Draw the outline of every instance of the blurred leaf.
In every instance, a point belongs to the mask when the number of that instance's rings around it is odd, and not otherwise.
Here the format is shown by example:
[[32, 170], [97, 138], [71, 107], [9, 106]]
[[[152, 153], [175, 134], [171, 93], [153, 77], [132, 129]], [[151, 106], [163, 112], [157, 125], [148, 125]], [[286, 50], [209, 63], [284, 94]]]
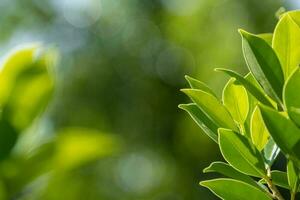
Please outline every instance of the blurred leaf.
[[283, 75], [280, 63], [276, 55], [276, 54], [270, 46], [264, 40], [257, 36], [246, 32], [247, 31], [239, 30], [242, 36], [243, 49], [243, 53], [247, 64], [249, 69], [255, 78], [260, 84], [268, 95], [281, 105], [282, 105], [281, 96], [282, 98], [282, 92], [284, 81]]
[[232, 178], [236, 180], [239, 180], [243, 182], [247, 183], [260, 189], [262, 189], [252, 178], [236, 170], [232, 167], [226, 163], [222, 162], [213, 162], [208, 167], [203, 170], [204, 173], [213, 172], [217, 172], [223, 175], [229, 177], [227, 178]]
[[0, 90], [0, 104], [3, 108], [3, 114], [7, 119], [11, 120], [13, 125], [20, 131], [28, 127], [33, 121], [45, 108], [49, 101], [53, 91], [54, 85], [53, 77], [49, 71], [55, 61], [55, 53], [51, 51], [45, 51], [36, 45], [32, 45], [13, 52], [7, 57], [4, 63], [3, 68], [0, 74], [0, 84], [4, 86]]
[[295, 165], [294, 165], [292, 161], [289, 160], [287, 166], [287, 175], [289, 187], [291, 191], [291, 192], [295, 194], [297, 192], [299, 184], [299, 172]]
[[203, 131], [213, 140], [217, 143], [218, 143], [218, 138], [217, 133], [218, 126], [209, 118], [201, 111], [195, 103], [192, 103], [188, 104], [180, 104], [179, 107], [189, 113], [189, 114], [192, 118]]
[[245, 87], [247, 91], [251, 93], [257, 100], [264, 104], [268, 106], [273, 107], [273, 106], [271, 103], [262, 91], [261, 91], [254, 85], [249, 81], [242, 76], [235, 72], [231, 70], [219, 68], [216, 69], [216, 71], [220, 71], [225, 73], [232, 77], [236, 78], [237, 81]]
[[120, 147], [120, 143], [119, 139], [115, 136], [109, 134], [105, 134], [95, 130], [82, 128], [68, 128], [60, 132], [58, 137], [56, 140], [56, 150], [55, 150], [53, 163], [55, 168], [69, 170], [80, 166], [103, 157], [111, 155], [119, 151]]
[[[275, 28], [274, 34], [273, 47], [281, 63], [281, 64], [285, 79], [287, 79], [294, 70], [300, 63], [300, 28], [299, 26], [294, 20], [295, 15], [291, 15], [288, 11], [287, 13], [283, 14]], [[298, 18], [300, 18], [300, 15], [298, 14]]]
[[230, 114], [226, 108], [225, 107], [217, 98], [210, 94], [206, 92], [200, 90], [194, 89], [184, 89], [180, 90], [182, 91], [189, 96], [206, 115], [219, 127], [227, 128], [235, 130], [238, 130]]
[[215, 180], [204, 181], [200, 183], [203, 186], [208, 188], [215, 194], [219, 197], [226, 200], [255, 200], [253, 199], [262, 200], [269, 200], [273, 199], [264, 192], [253, 186], [243, 182], [237, 180], [229, 179], [213, 179]]
[[300, 131], [294, 123], [278, 112], [265, 106], [260, 106], [260, 109], [262, 117], [267, 128], [272, 137], [281, 150], [286, 156], [299, 164], [300, 158], [299, 151], [300, 153]]
[[10, 153], [16, 142], [18, 137], [18, 133], [15, 129], [7, 120], [3, 119], [1, 119], [0, 122], [0, 161], [6, 158]]
[[247, 93], [244, 87], [240, 85], [235, 85], [234, 83], [235, 79], [231, 78], [226, 85], [223, 91], [223, 93], [222, 97], [223, 103], [229, 111], [231, 115], [239, 124], [243, 125], [247, 117], [249, 108], [248, 97]]
[[289, 116], [300, 128], [300, 96], [298, 91], [300, 87], [300, 70], [298, 67], [291, 75], [288, 79], [285, 85], [283, 95], [285, 107], [286, 107]]
[[258, 107], [256, 107], [252, 115], [251, 122], [251, 138], [253, 143], [259, 151], [263, 150], [269, 139], [269, 134], [267, 128], [266, 128], [262, 118], [259, 110]]
[[211, 94], [216, 97], [217, 97], [214, 93], [212, 89], [210, 88], [204, 83], [198, 80], [186, 75], [185, 77], [189, 84], [192, 89], [198, 89]]
[[219, 131], [219, 143], [222, 154], [227, 162], [231, 165], [236, 169], [246, 174], [257, 177], [266, 177], [266, 172], [264, 163], [263, 158], [260, 153], [249, 141], [246, 137], [240, 134], [236, 133], [231, 130], [221, 128]]

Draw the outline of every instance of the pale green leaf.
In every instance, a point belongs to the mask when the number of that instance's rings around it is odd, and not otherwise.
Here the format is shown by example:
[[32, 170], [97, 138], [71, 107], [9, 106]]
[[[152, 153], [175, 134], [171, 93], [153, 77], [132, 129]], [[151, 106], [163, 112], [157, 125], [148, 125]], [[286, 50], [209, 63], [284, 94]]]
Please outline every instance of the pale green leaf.
[[262, 118], [259, 110], [258, 107], [256, 107], [252, 115], [251, 122], [251, 138], [253, 143], [259, 151], [263, 150], [269, 139], [269, 134], [267, 128], [266, 128]]
[[200, 90], [194, 89], [182, 89], [183, 92], [188, 95], [207, 116], [219, 127], [227, 128], [235, 130], [239, 130], [238, 129], [230, 114], [223, 104], [214, 96], [209, 93]]
[[234, 120], [240, 124], [243, 125], [247, 117], [249, 108], [248, 97], [247, 93], [244, 87], [243, 86], [234, 84], [235, 80], [234, 78], [231, 78], [226, 85], [223, 91], [223, 93], [222, 97], [223, 103], [229, 111]]
[[294, 16], [287, 12], [282, 16], [277, 24], [274, 32], [274, 36], [273, 43], [272, 45], [281, 63], [285, 79], [287, 79], [297, 66], [299, 66], [300, 62], [300, 28], [298, 24], [293, 20]]

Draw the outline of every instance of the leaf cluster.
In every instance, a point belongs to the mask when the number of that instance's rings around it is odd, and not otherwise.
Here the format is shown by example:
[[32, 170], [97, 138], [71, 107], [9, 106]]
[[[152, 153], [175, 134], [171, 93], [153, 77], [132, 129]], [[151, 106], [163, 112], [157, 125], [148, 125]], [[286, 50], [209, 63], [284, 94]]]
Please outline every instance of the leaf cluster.
[[[266, 200], [271, 199], [284, 200], [283, 196], [279, 193], [278, 187], [290, 190], [290, 199], [293, 200], [299, 191], [300, 145], [300, 71], [299, 67], [300, 61], [300, 11], [291, 11], [282, 14], [275, 28], [274, 33], [262, 34], [252, 34], [243, 30], [238, 30], [242, 38], [242, 48], [245, 61], [250, 72], [244, 76], [228, 69], [216, 69], [216, 71], [223, 72], [231, 77], [224, 88], [221, 101], [217, 96], [206, 84], [193, 78], [185, 76], [191, 88], [181, 90], [192, 100], [192, 103], [178, 105], [181, 109], [185, 110], [206, 134], [219, 145], [220, 150], [227, 163], [221, 162], [215, 162], [205, 169], [204, 173], [214, 172], [226, 177], [200, 182], [202, 186], [209, 188], [213, 193], [222, 199], [251, 200], [255, 199]], [[286, 171], [272, 170], [272, 166], [280, 151], [284, 154], [287, 161]]]

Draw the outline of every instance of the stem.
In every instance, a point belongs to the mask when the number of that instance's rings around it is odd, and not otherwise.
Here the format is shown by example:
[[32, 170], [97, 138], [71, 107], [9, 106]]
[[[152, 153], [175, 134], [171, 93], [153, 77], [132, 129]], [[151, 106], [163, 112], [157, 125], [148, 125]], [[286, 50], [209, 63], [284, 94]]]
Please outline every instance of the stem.
[[270, 171], [270, 168], [267, 169], [268, 173], [268, 176], [264, 177], [265, 180], [268, 186], [272, 193], [273, 198], [279, 200], [284, 200], [284, 199], [279, 191], [275, 185], [273, 184]]
[[296, 193], [295, 192], [291, 192], [291, 198], [289, 199], [294, 200], [295, 200]]

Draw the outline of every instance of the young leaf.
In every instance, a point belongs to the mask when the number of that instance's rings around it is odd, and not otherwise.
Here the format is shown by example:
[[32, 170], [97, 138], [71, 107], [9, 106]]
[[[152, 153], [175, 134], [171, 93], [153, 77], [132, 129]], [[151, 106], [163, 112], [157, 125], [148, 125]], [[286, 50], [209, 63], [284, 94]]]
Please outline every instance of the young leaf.
[[[271, 171], [271, 175], [273, 184], [275, 184], [277, 186], [287, 189], [289, 189], [289, 186], [286, 172], [279, 171], [277, 170], [273, 170], [275, 171]], [[266, 184], [265, 180], [263, 179], [259, 181], [261, 182], [260, 183]]]
[[300, 87], [300, 69], [298, 68], [297, 68], [288, 79], [284, 87], [283, 98], [284, 96], [284, 103], [288, 113], [289, 117], [300, 127], [300, 96], [298, 91]]
[[300, 149], [300, 129], [298, 129], [296, 125], [290, 120], [278, 112], [265, 106], [260, 105], [260, 109], [262, 117], [267, 128], [272, 137], [276, 143], [287, 157], [294, 161], [299, 165], [300, 163], [300, 153], [299, 155]]
[[265, 126], [259, 110], [258, 107], [256, 107], [252, 115], [251, 122], [251, 138], [253, 143], [259, 151], [263, 150], [269, 139], [269, 134], [267, 129]]
[[244, 87], [243, 86], [234, 84], [235, 80], [234, 78], [231, 78], [226, 85], [223, 91], [223, 93], [222, 97], [223, 103], [229, 111], [231, 115], [239, 124], [243, 125], [247, 117], [249, 108], [248, 97], [247, 93]]
[[291, 192], [295, 194], [297, 192], [299, 184], [299, 177], [298, 179], [299, 172], [297, 168], [292, 161], [288, 161], [287, 168], [287, 172], [288, 182]]
[[266, 193], [253, 186], [243, 182], [237, 180], [229, 179], [216, 179], [212, 180], [200, 182], [200, 186], [201, 185], [208, 188], [209, 189], [215, 194], [222, 199], [229, 200], [260, 200], [272, 200], [272, 198]]
[[257, 100], [264, 104], [268, 106], [273, 107], [273, 106], [266, 96], [255, 86], [249, 81], [239, 74], [231, 70], [219, 68], [216, 68], [215, 71], [220, 71], [225, 73], [232, 77], [236, 78], [237, 81], [245, 87], [247, 91], [253, 95]]
[[242, 42], [243, 52], [247, 65], [249, 69], [259, 83], [263, 88], [268, 95], [281, 105], [282, 105], [281, 99], [284, 80], [280, 62], [277, 57], [276, 54], [270, 46], [261, 38], [255, 35], [242, 30], [239, 30], [241, 34], [242, 38]]
[[206, 115], [219, 127], [230, 128], [228, 129], [238, 130], [231, 116], [226, 108], [221, 103], [217, 98], [210, 94], [206, 92], [200, 90], [194, 89], [183, 89], [182, 91], [189, 96]]
[[188, 82], [191, 88], [194, 89], [198, 89], [206, 92], [211, 94], [216, 97], [216, 96], [211, 88], [209, 87], [204, 83], [198, 80], [186, 75], [185, 78]]
[[218, 143], [218, 138], [217, 133], [218, 126], [202, 112], [202, 110], [198, 108], [198, 107], [195, 103], [191, 103], [189, 104], [180, 104], [179, 107], [189, 113], [189, 114], [192, 118], [203, 131], [213, 140]]
[[226, 161], [236, 169], [243, 173], [253, 176], [258, 177], [262, 177], [266, 176], [266, 172], [264, 163], [263, 158], [258, 150], [251, 144], [247, 138], [240, 134], [236, 133], [231, 130], [219, 128], [221, 129], [218, 129], [219, 133], [219, 143], [221, 152]]
[[229, 178], [230, 178], [244, 182], [254, 186], [260, 189], [262, 189], [252, 178], [236, 170], [232, 167], [226, 163], [222, 162], [213, 162], [208, 167], [203, 170], [204, 173], [213, 172], [217, 172]]
[[287, 79], [289, 76], [300, 63], [300, 28], [298, 24], [294, 21], [293, 17], [294, 16], [289, 13], [291, 12], [287, 12], [281, 17], [276, 27], [274, 32], [273, 47], [281, 63], [285, 79]]

